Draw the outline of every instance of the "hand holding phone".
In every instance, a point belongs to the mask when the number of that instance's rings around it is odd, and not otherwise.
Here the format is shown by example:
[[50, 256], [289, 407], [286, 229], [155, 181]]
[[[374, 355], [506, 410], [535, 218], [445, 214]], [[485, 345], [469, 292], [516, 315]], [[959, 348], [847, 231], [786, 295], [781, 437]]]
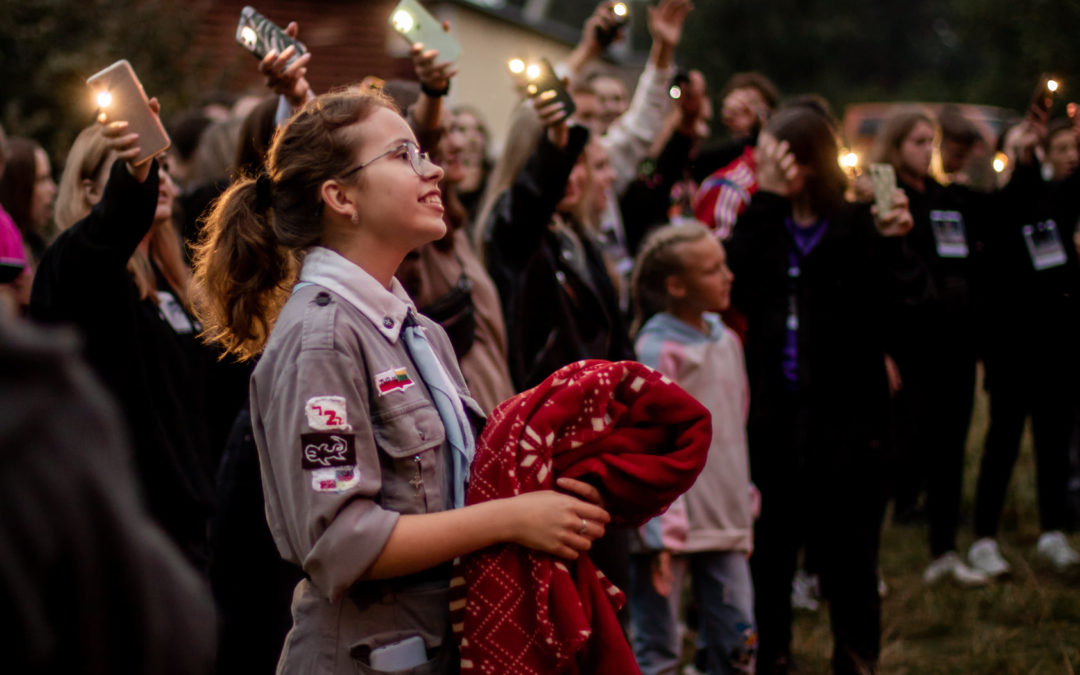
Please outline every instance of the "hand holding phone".
[[606, 25], [597, 25], [595, 29], [595, 33], [597, 41], [603, 50], [609, 47], [619, 36], [621, 31], [629, 22], [629, 16], [628, 5], [624, 2], [609, 3], [607, 10], [608, 15]]
[[561, 103], [566, 117], [571, 117], [576, 110], [574, 102], [548, 60], [542, 57], [538, 61], [527, 64], [524, 60], [518, 58], [512, 59], [508, 62], [508, 68], [517, 81], [524, 93], [534, 101], [534, 105], [539, 109], [555, 102]]
[[1054, 103], [1055, 97], [1060, 88], [1061, 82], [1055, 76], [1044, 74], [1040, 79], [1034, 91], [1031, 103], [1032, 108], [1042, 111], [1045, 115], [1045, 119], [1048, 119]]
[[440, 62], [454, 62], [460, 54], [460, 45], [455, 38], [445, 31], [441, 22], [429, 12], [416, 0], [401, 0], [392, 12], [389, 21], [391, 27], [412, 45], [422, 44], [424, 51], [437, 50]]
[[[101, 123], [110, 125], [106, 135], [110, 137], [119, 137], [121, 132], [125, 135], [137, 134], [136, 145], [131, 148], [138, 151], [122, 158], [137, 167], [168, 149], [170, 140], [158, 116], [157, 102], [148, 99], [142, 86], [128, 61], [120, 60], [90, 77], [87, 81], [93, 92], [100, 112], [98, 118]], [[113, 126], [114, 121], [126, 123], [124, 127]]]
[[295, 48], [291, 57], [286, 61], [286, 67], [291, 66], [295, 61], [308, 52], [305, 45], [288, 34], [282, 29], [250, 6], [245, 6], [242, 10], [236, 34], [236, 39], [239, 44], [250, 51], [261, 60], [271, 51], [276, 51], [279, 55], [291, 46]]

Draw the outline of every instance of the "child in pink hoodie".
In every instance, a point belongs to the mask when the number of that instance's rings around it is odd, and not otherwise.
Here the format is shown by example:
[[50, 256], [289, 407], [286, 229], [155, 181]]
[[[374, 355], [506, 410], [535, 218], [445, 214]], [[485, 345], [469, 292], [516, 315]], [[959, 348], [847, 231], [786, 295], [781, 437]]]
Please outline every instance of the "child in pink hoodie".
[[641, 527], [643, 554], [633, 556], [630, 595], [632, 639], [636, 657], [644, 675], [676, 672], [681, 650], [678, 623], [683, 581], [688, 571], [701, 613], [699, 643], [705, 647], [707, 674], [753, 672], [756, 640], [752, 586], [747, 558], [752, 548], [753, 502], [748, 463], [745, 423], [749, 400], [741, 343], [715, 313], [728, 308], [733, 274], [727, 266], [724, 249], [714, 235], [697, 223], [664, 227], [648, 237], [638, 257], [632, 285], [639, 360], [661, 371], [697, 398], [712, 413], [713, 437], [706, 466], [693, 487], [664, 514]]

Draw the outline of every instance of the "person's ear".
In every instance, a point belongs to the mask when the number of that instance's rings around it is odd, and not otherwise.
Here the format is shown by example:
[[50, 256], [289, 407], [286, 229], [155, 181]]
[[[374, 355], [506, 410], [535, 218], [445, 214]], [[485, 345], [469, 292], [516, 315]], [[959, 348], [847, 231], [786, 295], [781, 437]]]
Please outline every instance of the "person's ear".
[[665, 289], [668, 295], [674, 299], [681, 300], [685, 298], [687, 294], [687, 288], [681, 276], [682, 275], [673, 274], [666, 277], [665, 282]]
[[353, 198], [348, 194], [345, 184], [336, 179], [330, 179], [323, 182], [320, 188], [320, 195], [325, 206], [329, 211], [345, 218], [352, 219], [357, 211]]
[[100, 200], [102, 196], [102, 191], [94, 180], [84, 179], [81, 182], [81, 188], [84, 199], [88, 204], [93, 205], [97, 204]]

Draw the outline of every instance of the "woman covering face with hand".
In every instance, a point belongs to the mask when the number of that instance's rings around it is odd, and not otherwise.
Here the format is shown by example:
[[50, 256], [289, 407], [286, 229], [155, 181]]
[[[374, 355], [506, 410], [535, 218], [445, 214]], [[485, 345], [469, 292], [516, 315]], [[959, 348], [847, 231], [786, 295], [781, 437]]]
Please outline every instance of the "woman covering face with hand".
[[[456, 672], [456, 650], [450, 640], [449, 607], [450, 562], [456, 557], [503, 541], [573, 559], [603, 533], [606, 511], [577, 497], [546, 491], [462, 507], [479, 410], [465, 388], [448, 340], [437, 324], [420, 315], [392, 275], [408, 251], [444, 235], [443, 206], [437, 185], [443, 172], [420, 153], [408, 124], [385, 99], [373, 94], [342, 92], [320, 96], [307, 104], [279, 130], [269, 153], [265, 175], [236, 181], [216, 204], [197, 256], [197, 280], [207, 303], [204, 322], [212, 336], [242, 358], [262, 354], [251, 383], [252, 422], [260, 457], [268, 519], [280, 554], [307, 572], [292, 600], [294, 622], [278, 667], [282, 673]], [[599, 495], [585, 484], [564, 480], [560, 486], [594, 500]], [[392, 668], [382, 664], [388, 654], [400, 658]]]
[[813, 550], [830, 610], [835, 641], [834, 666], [837, 672], [873, 671], [880, 650], [880, 601], [877, 590], [877, 550], [882, 512], [880, 454], [886, 430], [887, 395], [882, 322], [892, 303], [921, 288], [919, 272], [905, 255], [899, 237], [911, 229], [911, 218], [903, 192], [896, 191], [893, 212], [881, 213], [844, 201], [846, 180], [837, 163], [838, 149], [832, 122], [820, 109], [794, 104], [774, 115], [761, 133], [757, 151], [757, 193], [737, 223], [727, 246], [730, 266], [739, 282], [732, 288], [732, 302], [747, 319], [746, 355], [750, 389], [748, 433], [751, 476], [761, 493], [762, 511], [755, 528], [755, 548], [751, 563], [759, 637], [758, 672], [788, 672], [791, 634], [790, 590], [800, 546]]

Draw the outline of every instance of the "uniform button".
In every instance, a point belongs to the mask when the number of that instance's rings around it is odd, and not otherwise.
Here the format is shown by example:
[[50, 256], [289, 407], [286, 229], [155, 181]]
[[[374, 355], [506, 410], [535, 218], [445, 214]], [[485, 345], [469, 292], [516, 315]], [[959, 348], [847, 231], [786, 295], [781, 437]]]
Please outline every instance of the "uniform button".
[[385, 317], [383, 321], [384, 328], [391, 329], [394, 327], [395, 323], [393, 319], [389, 317]]
[[328, 293], [324, 292], [319, 292], [315, 299], [316, 304], [320, 306], [325, 306], [330, 303], [331, 299]]
[[567, 260], [568, 260], [572, 259], [573, 255], [571, 251], [569, 250], [563, 250], [562, 253], [562, 257]]
[[555, 274], [556, 280], [561, 284], [566, 284], [566, 279], [565, 275], [561, 270], [557, 270]]
[[426, 435], [424, 431], [422, 429], [418, 428], [416, 430], [419, 438], [422, 440], [426, 440]]

